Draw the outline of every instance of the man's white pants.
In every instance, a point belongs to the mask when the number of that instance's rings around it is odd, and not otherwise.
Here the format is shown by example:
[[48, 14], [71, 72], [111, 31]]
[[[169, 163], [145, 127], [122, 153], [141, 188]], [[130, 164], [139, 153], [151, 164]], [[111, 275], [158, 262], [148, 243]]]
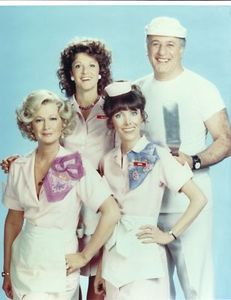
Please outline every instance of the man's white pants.
[[[171, 298], [175, 299], [176, 294], [173, 279], [174, 270], [176, 270], [180, 284], [184, 293], [185, 299], [195, 300], [209, 300], [214, 299], [213, 282], [213, 270], [212, 247], [212, 211], [211, 208], [203, 210], [186, 231], [175, 240], [166, 246], [171, 290]], [[159, 227], [165, 231], [169, 230], [174, 226], [181, 216], [181, 213], [161, 213], [159, 217]]]

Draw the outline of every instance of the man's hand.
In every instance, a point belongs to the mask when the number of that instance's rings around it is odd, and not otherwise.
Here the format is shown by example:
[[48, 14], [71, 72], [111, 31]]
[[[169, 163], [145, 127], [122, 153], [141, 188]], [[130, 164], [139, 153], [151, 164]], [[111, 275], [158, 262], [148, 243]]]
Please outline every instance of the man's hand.
[[11, 163], [19, 157], [19, 155], [12, 155], [14, 156], [10, 156], [2, 160], [0, 164], [1, 167], [4, 172], [4, 173], [8, 173], [10, 168]]

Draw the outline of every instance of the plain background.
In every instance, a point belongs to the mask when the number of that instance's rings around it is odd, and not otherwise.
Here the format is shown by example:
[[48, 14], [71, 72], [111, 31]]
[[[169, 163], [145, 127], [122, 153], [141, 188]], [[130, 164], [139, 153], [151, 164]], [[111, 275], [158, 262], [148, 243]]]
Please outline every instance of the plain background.
[[[26, 5], [22, 5], [18, 2], [14, 5], [0, 3], [0, 82], [1, 86], [0, 131], [1, 136], [0, 151], [0, 159], [12, 154], [25, 154], [35, 147], [34, 143], [23, 139], [16, 125], [15, 116], [15, 109], [21, 102], [24, 97], [33, 90], [43, 88], [49, 89], [61, 95], [56, 74], [59, 63], [59, 54], [68, 42], [76, 36], [81, 37], [93, 37], [102, 39], [113, 52], [113, 76], [115, 80], [122, 79], [134, 80], [152, 71], [148, 62], [145, 48], [144, 27], [155, 16], [168, 16], [178, 18], [188, 30], [187, 44], [184, 56], [184, 65], [215, 83], [220, 91], [230, 114], [231, 110], [231, 78], [230, 74], [231, 60], [231, 7], [229, 1], [220, 3], [211, 2], [206, 3], [181, 1], [181, 4], [177, 3], [138, 2], [96, 3], [72, 2], [70, 6], [63, 2], [53, 2], [53, 6], [42, 4], [36, 5], [28, 1]], [[231, 187], [230, 183], [231, 175], [231, 167], [230, 158], [211, 168], [214, 197], [214, 252], [216, 287], [216, 299], [231, 299], [231, 220], [230, 216], [231, 206]], [[7, 211], [0, 202], [0, 240], [3, 241], [4, 218]], [[6, 177], [1, 171], [0, 176], [1, 185], [6, 181]], [[2, 242], [0, 242], [0, 265], [2, 265]], [[0, 290], [0, 299], [5, 299], [4, 293]], [[180, 291], [177, 297], [181, 298]]]

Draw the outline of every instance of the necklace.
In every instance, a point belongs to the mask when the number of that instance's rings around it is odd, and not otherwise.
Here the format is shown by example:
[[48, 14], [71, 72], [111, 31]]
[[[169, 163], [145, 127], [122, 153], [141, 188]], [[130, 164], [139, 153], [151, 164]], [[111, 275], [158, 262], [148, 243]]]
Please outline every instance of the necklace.
[[80, 109], [85, 111], [89, 110], [95, 106], [95, 105], [98, 101], [100, 97], [101, 96], [98, 96], [95, 101], [91, 104], [87, 106], [83, 106], [79, 105], [79, 107]]

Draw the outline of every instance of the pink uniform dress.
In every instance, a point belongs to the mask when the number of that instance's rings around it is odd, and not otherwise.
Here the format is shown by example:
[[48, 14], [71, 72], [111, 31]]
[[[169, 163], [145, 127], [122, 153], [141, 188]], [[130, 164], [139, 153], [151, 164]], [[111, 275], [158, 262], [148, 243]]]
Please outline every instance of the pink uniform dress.
[[[65, 138], [64, 143], [65, 148], [75, 151], [77, 150], [90, 161], [95, 169], [98, 169], [100, 159], [110, 150], [114, 147], [115, 142], [114, 131], [107, 129], [107, 118], [102, 108], [104, 101], [102, 96], [92, 109], [86, 121], [84, 118], [73, 95], [69, 100], [76, 112], [76, 118], [77, 124], [73, 133]], [[95, 229], [99, 219], [99, 215], [90, 210], [87, 206], [83, 205], [81, 210], [82, 224], [80, 224], [81, 228], [79, 231], [79, 238], [80, 248], [83, 248], [90, 238]], [[87, 266], [81, 269], [81, 275], [90, 276], [95, 275], [98, 263], [98, 256], [95, 256]]]
[[[143, 299], [148, 300], [159, 299], [170, 300], [166, 257], [164, 247], [154, 243], [150, 244], [143, 244], [136, 238], [136, 234], [140, 226], [150, 224], [156, 226], [160, 210], [162, 199], [166, 186], [173, 191], [177, 193], [186, 182], [191, 179], [192, 173], [188, 165], [183, 166], [174, 159], [166, 148], [148, 142], [146, 138], [142, 137], [131, 151], [126, 155], [122, 156], [120, 148], [115, 148], [106, 155], [102, 161], [102, 167], [104, 175], [108, 182], [115, 196], [122, 207], [122, 217], [113, 234], [105, 246], [103, 257], [103, 262], [102, 275], [106, 282], [106, 300], [138, 300]], [[123, 166], [120, 165], [123, 159]]]
[[[79, 270], [66, 277], [65, 254], [78, 252], [78, 242], [76, 234], [76, 229], [78, 222], [80, 210], [83, 202], [96, 213], [106, 198], [110, 196], [111, 192], [105, 184], [102, 179], [89, 162], [81, 158], [79, 152], [71, 153], [62, 147], [60, 147], [59, 151], [48, 172], [44, 179], [39, 195], [37, 197], [34, 178], [35, 151], [25, 157], [18, 158], [11, 166], [4, 196], [4, 203], [7, 208], [20, 211], [24, 211], [25, 222], [22, 230], [15, 240], [12, 246], [11, 271], [11, 277], [14, 295], [14, 299], [57, 299], [70, 300], [75, 291], [79, 282]], [[39, 298], [35, 295], [41, 295]]]

